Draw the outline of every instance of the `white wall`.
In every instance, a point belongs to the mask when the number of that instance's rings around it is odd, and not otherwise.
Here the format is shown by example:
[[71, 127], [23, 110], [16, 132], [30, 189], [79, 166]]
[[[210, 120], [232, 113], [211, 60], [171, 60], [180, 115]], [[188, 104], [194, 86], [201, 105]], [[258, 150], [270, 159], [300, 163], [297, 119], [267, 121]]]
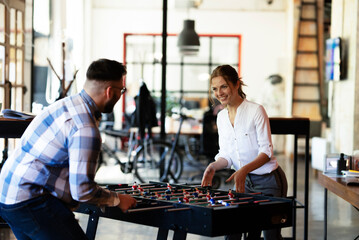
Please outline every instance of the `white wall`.
[[213, 11], [196, 14], [196, 20], [198, 32], [211, 33], [234, 33], [242, 35], [242, 54], [241, 59], [242, 65], [241, 74], [247, 86], [244, 90], [247, 94], [248, 98], [257, 101], [261, 99], [262, 89], [263, 83], [268, 76], [272, 74], [279, 73], [285, 76], [288, 66], [283, 65], [288, 59], [286, 50], [287, 44], [287, 39], [286, 16], [285, 12], [217, 12]]
[[358, 35], [358, 2], [354, 0], [343, 1], [339, 0], [334, 0], [332, 3], [332, 12], [331, 37], [340, 37], [347, 43], [348, 49], [348, 64], [347, 68], [348, 72], [348, 77], [344, 80], [336, 82], [332, 82], [332, 92], [330, 92], [330, 97], [332, 97], [331, 116], [331, 139], [333, 148], [331, 152], [342, 152], [346, 154], [352, 154], [354, 149], [359, 148], [354, 146], [354, 139], [358, 139], [354, 125], [354, 116], [359, 114], [353, 110], [358, 107], [358, 103], [354, 101], [355, 97], [355, 87], [359, 81], [359, 77], [357, 73], [358, 65], [359, 63], [357, 59], [357, 48], [359, 40]]
[[[269, 75], [278, 73], [282, 75], [285, 81], [291, 81], [291, 59], [292, 53], [287, 50], [292, 47], [292, 42], [288, 42], [288, 29], [287, 20], [288, 18], [285, 6], [282, 1], [273, 1], [280, 5], [275, 5], [273, 10], [261, 1], [245, 1], [249, 7], [233, 11], [230, 6], [222, 7], [227, 10], [220, 9], [216, 10], [211, 7], [206, 6], [206, 0], [204, 0], [205, 9], [192, 9], [188, 12], [182, 9], [168, 8], [168, 33], [179, 33], [182, 28], [183, 20], [189, 16], [196, 21], [196, 33], [230, 34], [242, 34], [242, 67], [241, 71], [244, 82], [249, 86], [244, 89], [249, 99], [260, 102], [263, 83]], [[90, 61], [104, 57], [122, 61], [123, 53], [123, 33], [127, 32], [132, 33], [162, 33], [162, 8], [154, 9], [149, 8], [145, 9], [127, 8], [115, 1], [108, 0], [103, 2], [99, 1], [94, 1], [92, 6], [91, 17], [91, 38], [89, 42], [91, 51], [90, 57]], [[261, 7], [261, 10], [255, 11], [253, 3]], [[223, 1], [223, 5], [232, 1]], [[215, 2], [210, 1], [211, 5]]]

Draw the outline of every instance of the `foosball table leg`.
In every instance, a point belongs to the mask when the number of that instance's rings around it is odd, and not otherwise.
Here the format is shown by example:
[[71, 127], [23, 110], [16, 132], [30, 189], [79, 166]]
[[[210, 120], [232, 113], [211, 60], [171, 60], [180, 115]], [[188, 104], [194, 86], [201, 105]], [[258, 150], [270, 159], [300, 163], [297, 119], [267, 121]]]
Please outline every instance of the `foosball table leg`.
[[[187, 235], [187, 232], [177, 229], [175, 230], [174, 231], [173, 240], [185, 240]], [[169, 229], [159, 228], [157, 236], [157, 240], [167, 240]]]
[[174, 231], [173, 240], [185, 240], [187, 235], [187, 232], [179, 230], [176, 230]]
[[97, 228], [99, 219], [99, 215], [97, 211], [92, 210], [88, 210], [89, 217], [86, 231], [86, 235], [89, 240], [94, 240], [96, 235]]
[[168, 235], [168, 231], [169, 231], [168, 229], [160, 228], [158, 229], [157, 240], [166, 240]]

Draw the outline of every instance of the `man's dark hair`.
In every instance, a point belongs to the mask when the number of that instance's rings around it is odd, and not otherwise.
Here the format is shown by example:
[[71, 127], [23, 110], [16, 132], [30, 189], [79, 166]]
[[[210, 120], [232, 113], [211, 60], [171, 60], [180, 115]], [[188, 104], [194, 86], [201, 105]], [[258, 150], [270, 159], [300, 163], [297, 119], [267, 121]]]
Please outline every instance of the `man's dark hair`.
[[100, 59], [91, 63], [91, 64], [88, 68], [86, 75], [86, 76], [88, 80], [107, 81], [112, 81], [121, 79], [127, 73], [126, 68], [123, 64], [118, 62], [114, 60], [104, 59]]

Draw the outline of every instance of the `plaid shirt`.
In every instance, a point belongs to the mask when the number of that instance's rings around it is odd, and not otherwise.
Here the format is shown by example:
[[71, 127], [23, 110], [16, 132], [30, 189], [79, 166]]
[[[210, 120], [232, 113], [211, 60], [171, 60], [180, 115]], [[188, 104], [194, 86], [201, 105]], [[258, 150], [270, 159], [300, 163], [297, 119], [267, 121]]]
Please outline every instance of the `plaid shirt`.
[[0, 202], [4, 204], [14, 204], [45, 194], [51, 194], [71, 206], [75, 206], [79, 202], [87, 202], [99, 205], [114, 206], [119, 205], [119, 199], [116, 193], [99, 187], [94, 180], [98, 156], [101, 146], [101, 137], [94, 116], [100, 117], [101, 115], [93, 101], [83, 89], [79, 94], [58, 101], [48, 107], [32, 121], [21, 138], [21, 142], [6, 161], [0, 173]]

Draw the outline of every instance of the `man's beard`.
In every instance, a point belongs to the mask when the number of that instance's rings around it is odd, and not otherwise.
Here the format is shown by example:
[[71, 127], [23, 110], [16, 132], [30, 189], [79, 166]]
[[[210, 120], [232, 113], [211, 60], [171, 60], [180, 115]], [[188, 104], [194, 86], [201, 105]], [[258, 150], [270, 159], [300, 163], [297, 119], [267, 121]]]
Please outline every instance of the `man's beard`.
[[118, 101], [111, 100], [110, 101], [106, 103], [104, 107], [104, 112], [102, 113], [112, 113], [113, 111], [113, 109], [115, 105], [117, 102]]

